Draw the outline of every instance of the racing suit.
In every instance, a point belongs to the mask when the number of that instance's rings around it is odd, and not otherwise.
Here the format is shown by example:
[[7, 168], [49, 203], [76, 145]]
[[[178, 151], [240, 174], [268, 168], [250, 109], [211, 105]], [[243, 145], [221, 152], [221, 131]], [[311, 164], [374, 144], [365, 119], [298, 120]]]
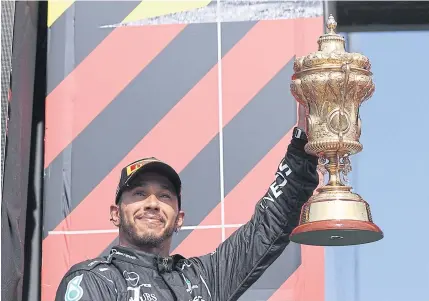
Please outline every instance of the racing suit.
[[64, 276], [57, 291], [56, 301], [174, 301], [226, 301], [237, 300], [263, 273], [281, 254], [289, 243], [289, 234], [298, 224], [301, 206], [309, 199], [318, 184], [317, 158], [305, 153], [304, 148], [306, 140], [305, 135], [303, 139], [293, 137], [285, 156], [281, 161], [275, 174], [274, 180], [263, 197], [258, 201], [253, 215], [249, 221], [236, 231], [213, 252], [199, 257], [185, 258], [178, 254], [166, 258], [120, 246], [113, 247], [109, 256], [97, 258], [76, 264]]

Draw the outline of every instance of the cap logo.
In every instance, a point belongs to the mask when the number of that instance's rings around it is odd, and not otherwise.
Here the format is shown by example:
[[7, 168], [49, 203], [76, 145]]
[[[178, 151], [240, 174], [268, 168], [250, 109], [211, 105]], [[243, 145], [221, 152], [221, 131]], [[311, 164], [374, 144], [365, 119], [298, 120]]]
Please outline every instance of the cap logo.
[[155, 159], [144, 159], [146, 160], [142, 160], [129, 165], [126, 168], [127, 177], [134, 173], [135, 172], [139, 169], [146, 164], [150, 162], [159, 161]]

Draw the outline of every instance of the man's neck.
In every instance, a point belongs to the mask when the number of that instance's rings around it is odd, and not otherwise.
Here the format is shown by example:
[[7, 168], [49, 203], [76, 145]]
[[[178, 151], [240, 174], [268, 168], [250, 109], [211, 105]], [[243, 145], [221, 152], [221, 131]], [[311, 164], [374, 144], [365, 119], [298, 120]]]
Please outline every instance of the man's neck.
[[169, 248], [164, 246], [164, 244], [161, 244], [161, 245], [157, 247], [149, 246], [137, 246], [125, 240], [121, 239], [119, 241], [119, 245], [125, 247], [133, 249], [139, 251], [164, 257], [168, 257], [169, 255]]

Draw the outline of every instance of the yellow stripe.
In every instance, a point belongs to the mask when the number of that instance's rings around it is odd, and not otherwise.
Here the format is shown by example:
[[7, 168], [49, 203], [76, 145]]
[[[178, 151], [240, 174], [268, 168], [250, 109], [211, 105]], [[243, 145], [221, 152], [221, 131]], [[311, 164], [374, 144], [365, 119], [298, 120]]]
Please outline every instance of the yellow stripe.
[[[164, 0], [144, 0], [121, 22], [129, 22], [175, 13], [190, 10], [207, 6], [212, 0], [190, 0], [186, 1], [178, 0], [172, 0], [168, 1]], [[76, 0], [48, 0], [48, 13], [47, 22], [49, 28]]]
[[48, 9], [47, 24], [49, 28], [74, 2], [74, 0], [48, 0]]
[[203, 7], [207, 6], [211, 1], [211, 0], [198, 1], [194, 0], [185, 1], [177, 0], [176, 1], [172, 0], [168, 1], [164, 0], [143, 0], [123, 21], [123, 23], [141, 20], [144, 19], [175, 13]]

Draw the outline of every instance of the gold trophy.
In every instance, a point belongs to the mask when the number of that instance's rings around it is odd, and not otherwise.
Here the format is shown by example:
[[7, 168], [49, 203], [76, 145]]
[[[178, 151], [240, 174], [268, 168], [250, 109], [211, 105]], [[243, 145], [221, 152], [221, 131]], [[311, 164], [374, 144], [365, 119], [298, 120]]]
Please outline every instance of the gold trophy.
[[315, 155], [319, 158], [318, 168], [321, 173], [329, 175], [328, 183], [317, 191], [302, 208], [299, 225], [295, 228], [290, 237], [291, 241], [307, 245], [331, 246], [355, 245], [378, 241], [383, 238], [383, 234], [379, 227], [373, 223], [369, 205], [357, 194], [351, 191], [352, 187], [348, 186], [347, 174], [351, 171], [350, 156], [361, 151], [363, 147], [359, 140], [361, 133], [361, 122], [359, 114], [360, 105], [372, 96], [375, 88], [370, 70], [371, 66], [368, 58], [358, 53], [349, 53], [345, 51], [345, 42], [344, 38], [335, 33], [337, 23], [331, 14], [326, 25], [329, 31], [318, 39], [318, 51], [296, 59], [291, 84], [291, 92], [297, 101], [305, 107], [306, 113], [308, 143], [304, 146], [307, 153]]

